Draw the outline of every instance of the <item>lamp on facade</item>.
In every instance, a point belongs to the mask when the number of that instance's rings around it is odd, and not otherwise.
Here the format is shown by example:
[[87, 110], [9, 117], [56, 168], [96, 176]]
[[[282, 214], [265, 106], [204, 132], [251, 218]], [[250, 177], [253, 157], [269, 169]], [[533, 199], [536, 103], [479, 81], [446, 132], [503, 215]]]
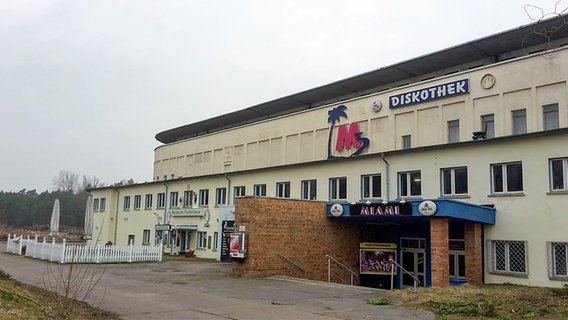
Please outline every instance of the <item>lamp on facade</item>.
[[367, 199], [365, 203], [367, 206], [371, 205], [371, 203], [370, 199]]
[[382, 202], [383, 205], [387, 205], [388, 203], [389, 202], [385, 199], [383, 199]]
[[405, 204], [406, 202], [404, 198], [401, 198], [400, 202], [401, 204]]

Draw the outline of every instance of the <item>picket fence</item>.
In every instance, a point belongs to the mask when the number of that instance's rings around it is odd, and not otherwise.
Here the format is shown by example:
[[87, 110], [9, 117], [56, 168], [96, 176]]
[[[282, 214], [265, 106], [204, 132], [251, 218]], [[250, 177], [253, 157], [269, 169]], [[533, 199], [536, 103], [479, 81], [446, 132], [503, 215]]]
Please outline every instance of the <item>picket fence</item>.
[[65, 239], [60, 243], [56, 243], [54, 237], [49, 243], [44, 236], [42, 241], [38, 241], [37, 235], [33, 238], [13, 235], [15, 236], [8, 235], [6, 251], [14, 254], [23, 255], [28, 257], [62, 263], [108, 263], [141, 262], [162, 261], [162, 247], [159, 245], [145, 246], [135, 246], [131, 244], [127, 246], [104, 245], [98, 244], [93, 245], [81, 244], [68, 244]]

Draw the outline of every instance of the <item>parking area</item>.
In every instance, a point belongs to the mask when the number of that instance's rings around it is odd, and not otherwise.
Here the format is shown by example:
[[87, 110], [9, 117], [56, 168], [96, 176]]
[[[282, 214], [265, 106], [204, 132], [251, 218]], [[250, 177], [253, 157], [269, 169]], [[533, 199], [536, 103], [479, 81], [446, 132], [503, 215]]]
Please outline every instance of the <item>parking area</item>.
[[[278, 277], [268, 278], [238, 278], [230, 275], [231, 264], [207, 261], [188, 260], [151, 263], [92, 265], [92, 268], [101, 268], [103, 276], [89, 297], [88, 303], [119, 314], [125, 319], [323, 319], [434, 319], [433, 315], [427, 312], [402, 308], [395, 305], [385, 306], [378, 306], [367, 304], [367, 300], [385, 296], [384, 290]], [[70, 265], [60, 265], [9, 254], [3, 252], [0, 256], [0, 268], [21, 282], [43, 287], [49, 268], [62, 268], [63, 273]]]

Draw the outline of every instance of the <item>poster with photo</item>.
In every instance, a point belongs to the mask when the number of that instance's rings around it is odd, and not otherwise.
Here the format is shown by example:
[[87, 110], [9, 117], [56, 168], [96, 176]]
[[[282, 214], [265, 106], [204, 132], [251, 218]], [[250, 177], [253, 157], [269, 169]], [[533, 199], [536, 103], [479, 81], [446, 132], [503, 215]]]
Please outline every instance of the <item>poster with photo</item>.
[[361, 243], [360, 250], [360, 274], [390, 275], [392, 270], [393, 274], [397, 274], [397, 269], [395, 265], [391, 260], [396, 261], [396, 244], [385, 243], [387, 244], [379, 243]]

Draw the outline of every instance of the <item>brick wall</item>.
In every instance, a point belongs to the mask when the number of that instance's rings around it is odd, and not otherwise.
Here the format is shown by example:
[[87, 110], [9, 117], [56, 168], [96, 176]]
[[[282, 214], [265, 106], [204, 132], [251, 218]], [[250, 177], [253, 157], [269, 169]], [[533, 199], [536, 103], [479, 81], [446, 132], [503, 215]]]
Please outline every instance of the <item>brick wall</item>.
[[435, 218], [430, 220], [431, 251], [431, 258], [432, 279], [431, 287], [442, 287], [449, 286], [449, 252], [448, 221], [447, 219], [437, 219]]
[[[243, 197], [237, 199], [235, 217], [235, 231], [241, 226], [246, 227], [248, 257], [242, 261], [232, 263], [232, 274], [247, 277], [281, 275], [317, 280], [327, 280], [327, 260], [326, 255], [328, 254], [358, 273], [357, 263], [359, 256], [359, 250], [360, 234], [356, 224], [343, 221], [333, 221], [326, 218], [326, 204], [321, 202], [285, 199], [253, 197]], [[306, 270], [304, 272], [281, 256], [287, 257]], [[338, 268], [334, 266], [335, 272], [340, 272]]]
[[481, 238], [482, 228], [481, 224], [466, 223], [464, 231], [465, 253], [465, 262], [466, 266], [465, 270], [468, 283], [473, 284], [482, 284], [483, 280], [482, 255], [482, 242]]

